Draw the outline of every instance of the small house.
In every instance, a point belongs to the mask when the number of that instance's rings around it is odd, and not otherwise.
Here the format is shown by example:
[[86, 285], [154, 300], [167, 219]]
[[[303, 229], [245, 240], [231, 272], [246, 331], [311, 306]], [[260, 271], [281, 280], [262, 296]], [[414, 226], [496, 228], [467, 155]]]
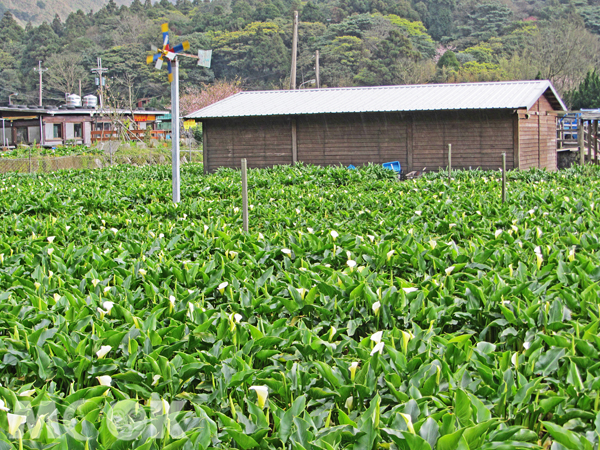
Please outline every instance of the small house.
[[91, 145], [94, 141], [116, 139], [120, 136], [116, 129], [115, 124], [127, 128], [131, 138], [142, 137], [149, 130], [154, 138], [166, 137], [167, 131], [155, 131], [156, 125], [156, 117], [168, 113], [168, 111], [128, 110], [101, 110], [94, 108], [72, 107], [46, 107], [13, 105], [11, 106], [0, 106], [0, 120], [2, 128], [0, 131], [1, 147], [12, 147], [19, 144], [30, 145], [34, 144], [49, 147], [70, 144], [78, 144]]
[[205, 172], [211, 172], [220, 167], [239, 167], [241, 158], [246, 158], [250, 167], [258, 168], [299, 162], [321, 165], [358, 165], [399, 161], [404, 171], [428, 169], [437, 170], [448, 165], [448, 144], [452, 144], [452, 166], [456, 168], [498, 169], [502, 163], [502, 154], [506, 153], [507, 169], [545, 168], [552, 171], [557, 169], [556, 130], [557, 112], [567, 111], [565, 105], [549, 81], [526, 81], [311, 89], [298, 90], [241, 92], [186, 116], [203, 123]]

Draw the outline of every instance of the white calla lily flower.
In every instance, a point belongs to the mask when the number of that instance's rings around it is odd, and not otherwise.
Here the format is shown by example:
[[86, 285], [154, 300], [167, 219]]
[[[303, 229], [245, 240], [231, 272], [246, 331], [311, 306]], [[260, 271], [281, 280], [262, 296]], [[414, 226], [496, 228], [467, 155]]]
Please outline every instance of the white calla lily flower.
[[103, 308], [107, 311], [105, 312], [110, 315], [111, 313], [112, 308], [113, 308], [115, 303], [111, 301], [106, 301], [102, 303]]
[[371, 335], [370, 340], [378, 344], [381, 342], [383, 334], [383, 331], [379, 331]]
[[359, 366], [359, 362], [356, 361], [352, 362], [349, 368], [351, 380], [352, 381], [354, 381], [357, 369]]
[[97, 376], [96, 378], [101, 386], [106, 386], [110, 387], [112, 383], [112, 377], [109, 376], [109, 375], [106, 375], [102, 376]]
[[26, 422], [26, 416], [7, 413], [8, 429], [9, 433], [12, 435], [16, 435], [17, 431], [19, 430], [20, 426]]
[[96, 353], [98, 359], [100, 359], [102, 358], [112, 350], [112, 346], [108, 345], [104, 346], [101, 346], [99, 350]]
[[378, 316], [380, 310], [381, 304], [378, 300], [377, 302], [373, 303], [372, 308], [373, 311], [376, 316]]
[[227, 281], [223, 281], [218, 287], [218, 291], [222, 294], [224, 293], [225, 289], [226, 288], [230, 285], [229, 284]]
[[345, 406], [348, 411], [351, 411], [353, 406], [353, 396], [349, 396], [346, 400], [345, 402]]
[[258, 404], [261, 409], [265, 407], [268, 396], [268, 387], [264, 385], [260, 386], [252, 386], [248, 389], [255, 391], [257, 395], [258, 399]]
[[377, 353], [381, 354], [382, 353], [385, 346], [386, 345], [382, 342], [378, 342], [372, 350], [370, 354], [372, 356]]

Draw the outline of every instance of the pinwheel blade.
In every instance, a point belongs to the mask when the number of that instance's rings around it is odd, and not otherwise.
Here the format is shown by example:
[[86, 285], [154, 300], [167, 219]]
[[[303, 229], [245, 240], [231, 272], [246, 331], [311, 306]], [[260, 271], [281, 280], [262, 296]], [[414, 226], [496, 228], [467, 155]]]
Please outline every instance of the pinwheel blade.
[[151, 55], [147, 56], [147, 64], [150, 64], [154, 62], [154, 55]]
[[168, 76], [169, 82], [173, 82], [172, 67], [171, 63], [168, 59], [167, 62]]
[[164, 24], [162, 24], [161, 29], [162, 27], [163, 41], [163, 47], [166, 47], [169, 43], [168, 24], [166, 23]]
[[158, 71], [159, 70], [162, 68], [163, 62], [163, 58], [161, 57], [157, 59], [155, 67]]
[[172, 61], [175, 58], [176, 54], [172, 52], [167, 52], [166, 56], [168, 59]]
[[189, 41], [184, 41], [184, 42], [173, 47], [172, 50], [175, 53], [179, 53], [190, 48], [190, 44]]
[[151, 51], [153, 52], [157, 52], [158, 50], [158, 48], [154, 45], [151, 44]]

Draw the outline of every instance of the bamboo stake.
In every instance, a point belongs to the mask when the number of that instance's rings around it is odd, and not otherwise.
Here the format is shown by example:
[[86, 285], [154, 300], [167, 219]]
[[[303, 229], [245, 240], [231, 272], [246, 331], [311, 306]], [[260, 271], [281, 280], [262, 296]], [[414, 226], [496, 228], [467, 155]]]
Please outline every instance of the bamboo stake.
[[448, 182], [450, 185], [451, 179], [451, 166], [452, 168], [451, 162], [451, 158], [452, 144], [448, 144]]
[[241, 160], [241, 165], [242, 187], [242, 191], [243, 213], [243, 228], [245, 233], [248, 233], [249, 228], [248, 221], [248, 199], [247, 176], [247, 161], [245, 158]]
[[506, 153], [503, 153], [502, 156], [502, 203], [506, 203]]

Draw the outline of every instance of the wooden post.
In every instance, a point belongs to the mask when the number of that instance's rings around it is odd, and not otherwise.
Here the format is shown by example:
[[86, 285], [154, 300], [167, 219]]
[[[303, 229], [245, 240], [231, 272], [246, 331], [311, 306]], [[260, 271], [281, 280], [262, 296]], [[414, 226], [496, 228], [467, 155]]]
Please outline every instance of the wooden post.
[[408, 168], [407, 171], [411, 171], [415, 170], [413, 166], [413, 151], [415, 131], [414, 132], [415, 127], [413, 115], [410, 115], [407, 124], [407, 164]]
[[449, 185], [451, 182], [451, 173], [452, 167], [451, 162], [451, 158], [452, 144], [448, 144], [448, 181]]
[[520, 122], [519, 115], [518, 111], [515, 115], [513, 125], [513, 169], [520, 169]]
[[32, 171], [31, 154], [31, 145], [29, 148], [29, 173], [33, 172]]
[[594, 121], [594, 164], [598, 164], [598, 119], [597, 119], [595, 120]]
[[207, 140], [207, 134], [206, 123], [207, 122], [203, 121], [201, 127], [202, 125], [202, 153], [203, 171], [205, 175], [208, 174], [208, 161]]
[[248, 205], [247, 170], [247, 161], [245, 158], [241, 160], [241, 169], [242, 185], [243, 219], [243, 228], [245, 233], [248, 233], [249, 226], [248, 225]]
[[591, 163], [593, 162], [592, 145], [593, 147], [593, 130], [592, 121], [587, 120], [587, 134], [588, 140], [587, 145], [588, 153], [587, 151], [588, 158], [588, 162]]
[[585, 158], [584, 151], [585, 153], [584, 142], [584, 138], [583, 131], [584, 133], [583, 121], [580, 117], [578, 120], [577, 134], [578, 140], [578, 146], [580, 154], [580, 164], [582, 167], [585, 163]]
[[503, 153], [502, 156], [502, 203], [506, 203], [506, 153]]
[[297, 52], [298, 38], [298, 12], [294, 11], [293, 33], [292, 50], [291, 74], [290, 85], [290, 89], [295, 90], [296, 86]]
[[292, 163], [294, 166], [297, 162], [297, 122], [296, 118], [292, 118], [291, 124], [292, 140]]
[[320, 55], [319, 50], [316, 50], [316, 57], [315, 74], [316, 84], [316, 88], [320, 88]]

